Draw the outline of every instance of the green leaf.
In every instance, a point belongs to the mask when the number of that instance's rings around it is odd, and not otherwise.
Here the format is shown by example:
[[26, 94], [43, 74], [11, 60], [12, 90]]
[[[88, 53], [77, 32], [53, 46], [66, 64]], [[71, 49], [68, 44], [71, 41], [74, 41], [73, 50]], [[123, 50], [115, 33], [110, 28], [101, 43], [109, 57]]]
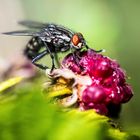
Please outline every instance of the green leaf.
[[1, 104], [0, 105], [0, 140], [29, 140], [73, 140], [71, 139], [80, 140], [122, 140], [139, 140], [135, 137], [126, 133], [122, 132], [118, 129], [112, 128], [108, 122], [109, 118], [100, 115], [96, 113], [92, 110], [82, 112], [77, 110], [66, 111], [50, 103], [44, 99], [41, 95], [41, 87], [36, 83], [30, 86], [35, 88], [23, 87], [15, 93], [23, 96], [19, 96], [15, 100]]
[[23, 77], [15, 77], [11, 78], [1, 83], [0, 84], [0, 93], [6, 90], [11, 87], [12, 87], [17, 84], [21, 82], [23, 79]]

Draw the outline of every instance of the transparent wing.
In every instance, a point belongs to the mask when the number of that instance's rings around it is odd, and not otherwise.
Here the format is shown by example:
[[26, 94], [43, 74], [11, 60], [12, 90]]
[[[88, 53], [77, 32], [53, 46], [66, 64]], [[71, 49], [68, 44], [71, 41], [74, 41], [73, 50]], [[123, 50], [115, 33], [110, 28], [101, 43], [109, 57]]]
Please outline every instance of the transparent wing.
[[1, 34], [4, 34], [8, 35], [21, 36], [39, 36], [41, 34], [39, 32], [35, 32], [28, 30], [20, 30], [22, 31], [17, 31], [5, 32]]
[[61, 25], [56, 25], [57, 29], [60, 31], [62, 31], [69, 34], [69, 35], [73, 35], [75, 32], [70, 29], [65, 27]]
[[39, 29], [43, 28], [47, 26], [47, 24], [39, 22], [34, 21], [30, 21], [26, 20], [28, 21], [19, 21], [18, 24], [25, 26], [29, 28], [35, 28]]
[[61, 25], [59, 25], [51, 23], [52, 24], [49, 23], [43, 23], [35, 21], [29, 21], [31, 20], [27, 21], [29, 20], [25, 21], [27, 20], [23, 21], [19, 21], [18, 23], [21, 25], [25, 26], [29, 28], [40, 29], [47, 27], [47, 26], [53, 24], [52, 25], [56, 26], [56, 28], [60, 31], [67, 33], [71, 35], [75, 34], [74, 33], [73, 31]]

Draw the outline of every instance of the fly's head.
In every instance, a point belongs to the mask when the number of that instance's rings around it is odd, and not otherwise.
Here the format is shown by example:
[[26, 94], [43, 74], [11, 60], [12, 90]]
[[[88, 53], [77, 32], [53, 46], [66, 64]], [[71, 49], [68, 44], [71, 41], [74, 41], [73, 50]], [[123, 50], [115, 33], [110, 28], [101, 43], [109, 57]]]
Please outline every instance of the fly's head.
[[82, 34], [80, 33], [77, 33], [73, 34], [73, 35], [71, 39], [71, 48], [74, 48], [78, 50], [82, 49], [85, 45], [86, 47], [86, 42]]

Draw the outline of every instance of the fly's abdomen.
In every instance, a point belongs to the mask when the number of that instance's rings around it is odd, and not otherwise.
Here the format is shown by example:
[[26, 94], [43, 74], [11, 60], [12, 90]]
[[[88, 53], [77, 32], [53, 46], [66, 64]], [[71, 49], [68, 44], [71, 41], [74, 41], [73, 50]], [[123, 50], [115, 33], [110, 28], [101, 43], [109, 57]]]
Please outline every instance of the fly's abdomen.
[[36, 37], [32, 37], [29, 41], [28, 44], [27, 44], [25, 49], [24, 50], [24, 55], [28, 57], [27, 58], [31, 59], [35, 58], [38, 54], [43, 45], [43, 43], [40, 38]]

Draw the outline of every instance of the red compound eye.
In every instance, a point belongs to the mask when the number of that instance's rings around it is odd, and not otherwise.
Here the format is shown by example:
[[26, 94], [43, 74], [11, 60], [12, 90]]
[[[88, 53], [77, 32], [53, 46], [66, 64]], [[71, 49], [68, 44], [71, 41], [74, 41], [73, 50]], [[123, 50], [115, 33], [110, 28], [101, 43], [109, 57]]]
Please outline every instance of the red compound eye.
[[74, 34], [72, 38], [72, 42], [76, 47], [80, 41], [80, 39], [78, 35], [79, 34]]

